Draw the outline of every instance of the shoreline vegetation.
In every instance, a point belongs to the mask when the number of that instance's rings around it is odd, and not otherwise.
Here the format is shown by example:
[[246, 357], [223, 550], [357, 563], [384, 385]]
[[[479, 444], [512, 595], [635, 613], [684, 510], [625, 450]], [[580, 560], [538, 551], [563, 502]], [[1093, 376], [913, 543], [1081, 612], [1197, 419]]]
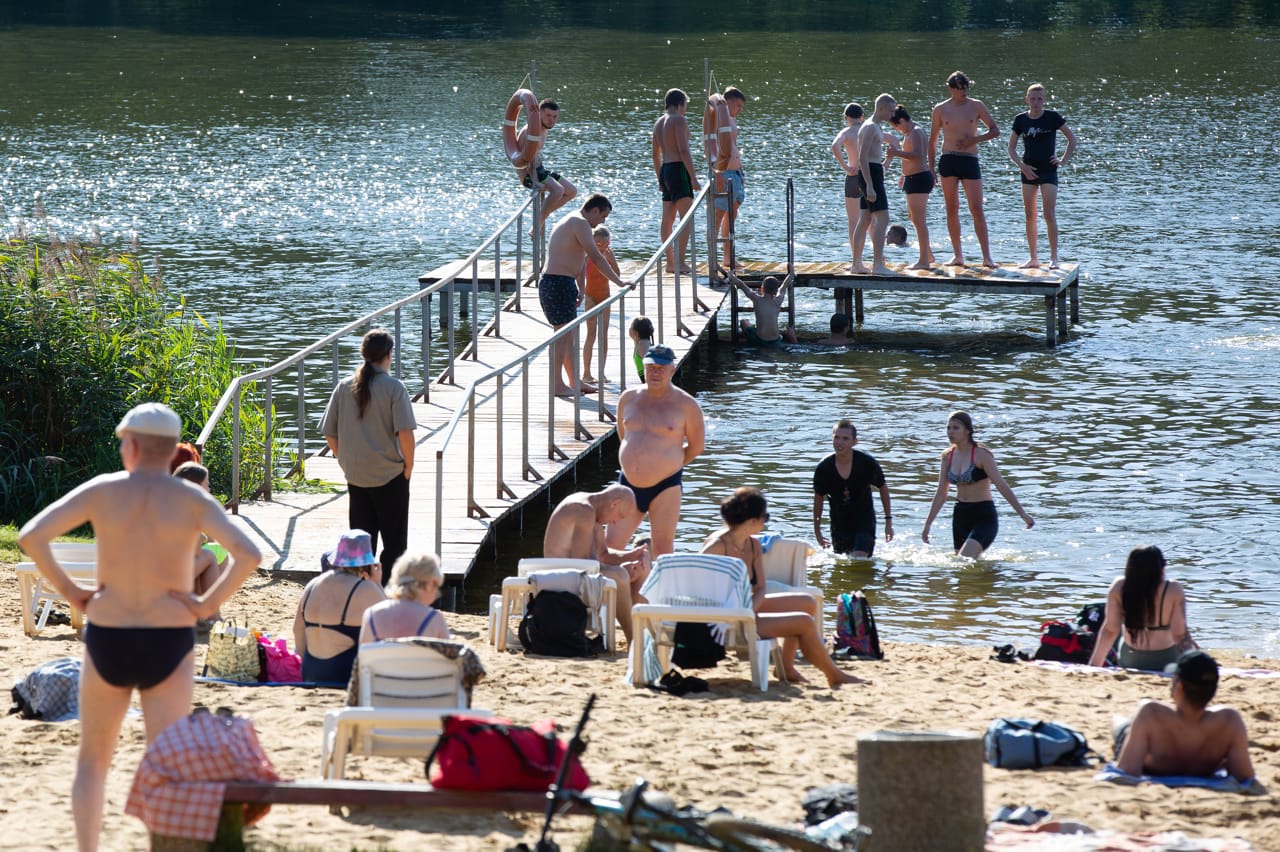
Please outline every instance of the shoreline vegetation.
[[[184, 439], [193, 443], [226, 387], [241, 371], [233, 348], [220, 326], [211, 325], [181, 299], [168, 305], [160, 271], [147, 275], [136, 244], [127, 253], [109, 249], [98, 241], [19, 233], [0, 242], [0, 383], [0, 522], [22, 523], [44, 506], [95, 475], [120, 468], [113, 428], [126, 410], [143, 401], [164, 401], [184, 419]], [[242, 499], [260, 482], [267, 419], [261, 405], [247, 392], [240, 411], [243, 440]], [[213, 492], [225, 499], [230, 490], [232, 422], [223, 418], [204, 449]]]

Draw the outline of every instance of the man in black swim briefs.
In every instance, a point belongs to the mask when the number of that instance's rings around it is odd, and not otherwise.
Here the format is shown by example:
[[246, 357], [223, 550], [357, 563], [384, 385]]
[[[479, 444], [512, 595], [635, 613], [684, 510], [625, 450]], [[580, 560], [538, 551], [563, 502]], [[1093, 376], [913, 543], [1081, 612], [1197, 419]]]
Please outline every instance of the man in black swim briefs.
[[[948, 230], [954, 253], [946, 265], [961, 266], [965, 264], [962, 247], [959, 214], [959, 189], [963, 186], [976, 237], [982, 252], [984, 267], [993, 268], [997, 265], [992, 259], [984, 210], [978, 144], [999, 136], [999, 130], [987, 107], [981, 102], [968, 96], [971, 81], [962, 72], [956, 71], [947, 80], [949, 99], [936, 105], [932, 111], [928, 148], [929, 171], [937, 173], [943, 189]], [[937, 159], [937, 143], [940, 132], [943, 136], [942, 157]], [[985, 132], [978, 133], [978, 123], [985, 126]]]
[[[221, 505], [198, 485], [170, 475], [169, 464], [181, 435], [181, 421], [170, 408], [151, 402], [130, 409], [117, 428], [124, 472], [97, 476], [39, 512], [19, 533], [19, 543], [51, 585], [87, 617], [80, 685], [80, 746], [71, 797], [79, 848], [96, 850], [101, 826], [105, 784], [118, 734], [135, 688], [139, 690], [147, 743], [191, 711], [195, 619], [210, 617], [256, 567], [262, 556], [240, 527], [231, 523]], [[97, 538], [96, 588], [84, 589], [75, 584], [52, 556], [51, 541], [88, 522]], [[202, 531], [229, 551], [228, 569], [201, 595], [193, 594], [194, 560]]]
[[[665, 97], [665, 113], [655, 121], [652, 134], [652, 156], [662, 198], [661, 238], [664, 243], [671, 234], [677, 216], [684, 218], [688, 214], [694, 195], [701, 187], [696, 177], [689, 143], [690, 131], [685, 117], [688, 101], [687, 94], [678, 88], [669, 90]], [[677, 249], [667, 252], [667, 268], [686, 275], [692, 272], [685, 259], [689, 233], [686, 229], [677, 241]]]
[[[871, 273], [883, 275], [892, 273], [884, 263], [885, 236], [888, 225], [888, 201], [884, 183], [884, 144], [886, 135], [879, 123], [889, 119], [896, 106], [896, 100], [886, 92], [877, 97], [873, 112], [862, 124], [858, 132], [860, 204], [862, 216], [855, 230], [854, 241], [855, 262], [852, 268], [854, 272]], [[872, 240], [873, 258], [870, 270], [860, 265], [861, 246], [869, 230]], [[892, 143], [896, 151], [897, 144], [895, 139]]]
[[608, 525], [605, 540], [610, 549], [623, 550], [645, 516], [649, 517], [653, 556], [674, 552], [674, 542], [681, 504], [682, 469], [704, 450], [705, 426], [702, 411], [694, 398], [671, 382], [676, 368], [674, 351], [666, 345], [654, 343], [644, 357], [645, 386], [627, 389], [619, 398], [617, 408], [617, 428], [620, 441], [618, 453], [621, 475], [619, 480], [636, 494], [636, 506], [626, 516]]
[[[849, 103], [844, 110], [843, 116], [845, 125], [834, 138], [831, 147], [832, 154], [844, 175], [844, 194], [850, 247], [853, 254], [852, 267], [854, 271], [862, 267], [862, 246], [855, 240], [863, 216], [860, 206], [861, 197], [860, 164], [858, 149], [858, 132], [864, 116], [863, 108], [858, 103]], [[865, 228], [861, 233], [865, 239]]]

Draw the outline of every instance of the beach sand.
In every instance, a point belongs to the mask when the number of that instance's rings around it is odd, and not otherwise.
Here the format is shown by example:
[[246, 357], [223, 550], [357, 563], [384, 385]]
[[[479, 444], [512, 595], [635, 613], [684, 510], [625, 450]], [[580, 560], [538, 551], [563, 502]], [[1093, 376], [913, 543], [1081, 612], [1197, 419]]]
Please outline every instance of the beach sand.
[[[786, 824], [802, 819], [801, 796], [808, 787], [838, 782], [856, 783], [857, 736], [876, 730], [965, 730], [979, 735], [998, 716], [1023, 716], [1061, 721], [1085, 733], [1093, 747], [1110, 757], [1110, 715], [1132, 711], [1140, 698], [1166, 698], [1169, 681], [1157, 675], [1082, 673], [995, 662], [987, 646], [885, 644], [886, 660], [852, 664], [872, 684], [832, 690], [815, 684], [789, 686], [773, 682], [765, 695], [750, 688], [745, 664], [732, 660], [707, 673], [712, 691], [685, 699], [625, 685], [622, 654], [578, 662], [495, 653], [486, 643], [485, 618], [449, 614], [449, 623], [459, 637], [472, 643], [489, 669], [472, 702], [523, 723], [549, 716], [571, 728], [590, 692], [598, 693], [584, 764], [596, 785], [621, 790], [642, 776], [676, 801]], [[1224, 677], [1217, 700], [1241, 709], [1249, 728], [1252, 756], [1259, 779], [1272, 792], [1258, 797], [1147, 785], [1128, 787], [1093, 781], [1091, 769], [1012, 771], [984, 767], [986, 817], [1005, 804], [1047, 808], [1055, 818], [1126, 832], [1178, 830], [1195, 837], [1243, 837], [1260, 850], [1280, 850], [1280, 723], [1276, 679]], [[491, 850], [536, 839], [542, 815], [467, 815], [368, 809], [339, 817], [322, 807], [276, 807], [247, 834], [253, 849], [376, 849]], [[69, 799], [78, 737], [78, 723], [45, 723], [8, 716], [0, 725], [0, 774], [7, 780], [0, 798], [0, 836], [10, 849], [65, 849], [74, 845]], [[323, 715], [344, 700], [340, 691], [196, 684], [196, 703], [232, 707], [254, 720], [262, 745], [284, 778], [317, 778]], [[22, 635], [17, 584], [10, 579], [0, 586], [0, 639], [8, 679], [17, 679], [44, 661], [83, 652], [69, 626], [51, 627], [36, 639]], [[141, 717], [125, 721], [109, 780], [102, 838], [104, 849], [145, 849], [148, 841], [144, 824], [122, 812], [130, 784], [144, 747]], [[300, 586], [260, 574], [252, 577], [223, 611], [292, 642], [291, 628]], [[423, 780], [422, 762], [356, 757], [347, 766], [352, 778], [411, 782]], [[557, 818], [554, 835], [565, 849], [590, 829], [586, 818]], [[1224, 665], [1280, 670], [1280, 663], [1211, 649]], [[821, 682], [819, 673], [803, 663], [800, 670]]]

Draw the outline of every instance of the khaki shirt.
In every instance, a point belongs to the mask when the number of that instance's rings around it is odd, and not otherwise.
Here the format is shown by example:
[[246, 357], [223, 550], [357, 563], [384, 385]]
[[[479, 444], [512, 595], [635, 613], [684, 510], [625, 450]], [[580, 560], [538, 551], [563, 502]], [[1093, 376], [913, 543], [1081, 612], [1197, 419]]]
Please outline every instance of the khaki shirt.
[[375, 372], [369, 384], [370, 400], [361, 418], [354, 392], [355, 374], [338, 383], [319, 423], [323, 436], [338, 438], [339, 463], [349, 484], [364, 488], [375, 488], [386, 484], [404, 473], [404, 462], [396, 435], [397, 431], [414, 430], [416, 422], [407, 390], [401, 382], [375, 366]]

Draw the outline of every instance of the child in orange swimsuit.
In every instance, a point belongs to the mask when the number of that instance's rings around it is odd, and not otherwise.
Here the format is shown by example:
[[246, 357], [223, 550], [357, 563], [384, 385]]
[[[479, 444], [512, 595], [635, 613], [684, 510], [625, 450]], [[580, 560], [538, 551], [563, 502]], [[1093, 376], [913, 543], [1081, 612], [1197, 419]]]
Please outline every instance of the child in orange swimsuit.
[[[603, 328], [601, 335], [601, 381], [606, 381], [604, 365], [608, 350], [608, 326], [611, 309], [606, 307], [602, 314], [587, 321], [582, 357], [584, 382], [593, 384], [597, 381], [592, 375], [591, 365], [596, 346], [597, 329]], [[589, 259], [585, 263], [586, 281], [583, 308], [588, 311], [608, 299], [612, 293], [608, 277]], [[599, 225], [593, 231], [593, 239], [614, 272], [620, 276], [619, 268], [611, 249], [611, 233], [605, 226]]]

